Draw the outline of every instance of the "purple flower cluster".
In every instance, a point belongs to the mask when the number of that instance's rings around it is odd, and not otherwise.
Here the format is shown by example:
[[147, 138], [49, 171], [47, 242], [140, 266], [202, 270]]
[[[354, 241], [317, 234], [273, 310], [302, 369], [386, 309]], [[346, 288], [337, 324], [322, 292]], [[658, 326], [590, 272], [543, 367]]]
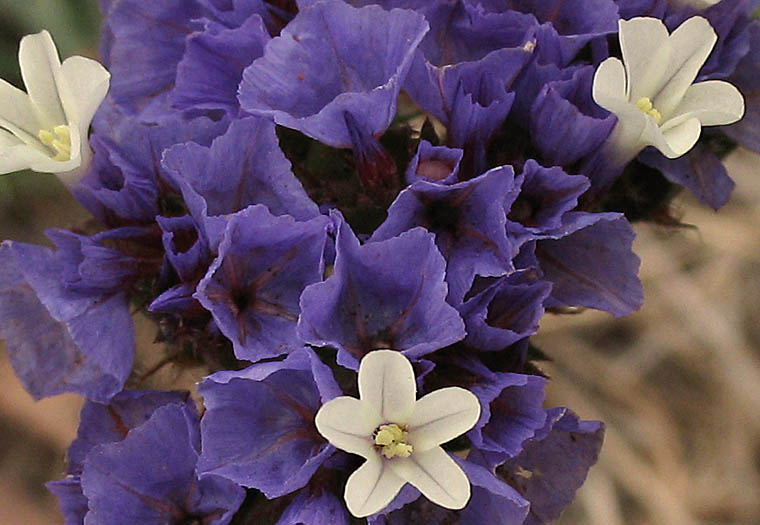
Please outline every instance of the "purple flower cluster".
[[[334, 448], [316, 429], [314, 415], [328, 400], [356, 393], [356, 372], [363, 357], [377, 348], [400, 351], [412, 362], [420, 394], [450, 386], [463, 387], [479, 398], [481, 418], [465, 435], [444, 445], [470, 480], [472, 498], [461, 511], [438, 507], [408, 484], [386, 509], [366, 519], [368, 524], [437, 523], [547, 523], [559, 517], [600, 452], [603, 424], [579, 420], [568, 408], [543, 409], [545, 379], [533, 361], [542, 355], [529, 342], [545, 312], [584, 306], [623, 316], [638, 309], [643, 299], [630, 220], [661, 218], [675, 182], [693, 191], [702, 202], [716, 208], [725, 202], [733, 185], [718, 157], [737, 143], [759, 151], [760, 25], [751, 19], [754, 0], [724, 0], [707, 9], [667, 0], [351, 0], [101, 0], [103, 17], [101, 57], [112, 76], [111, 90], [91, 125], [92, 163], [71, 191], [96, 220], [74, 231], [48, 231], [54, 250], [5, 240], [0, 247], [0, 332], [17, 375], [36, 399], [69, 391], [86, 397], [78, 438], [70, 448], [65, 479], [49, 483], [69, 524], [196, 523], [351, 524], [342, 495], [347, 479], [360, 463], [359, 457]], [[671, 31], [696, 14], [709, 20], [718, 39], [697, 80], [727, 79], [745, 93], [748, 116], [733, 126], [706, 130], [692, 151], [672, 161], [650, 147], [623, 168], [606, 164], [602, 151], [619, 119], [592, 100], [593, 73], [603, 60], [618, 55], [618, 20], [642, 16], [661, 18]], [[134, 312], [151, 319], [172, 360], [204, 369], [197, 407], [187, 392], [143, 390], [135, 356]]]

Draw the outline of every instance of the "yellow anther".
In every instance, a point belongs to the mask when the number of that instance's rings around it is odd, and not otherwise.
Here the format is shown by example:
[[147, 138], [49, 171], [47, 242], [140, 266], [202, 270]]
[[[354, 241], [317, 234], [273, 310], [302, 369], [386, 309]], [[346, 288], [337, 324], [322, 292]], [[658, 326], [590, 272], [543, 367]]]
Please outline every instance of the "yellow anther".
[[381, 449], [382, 454], [388, 459], [398, 456], [403, 457], [409, 457], [413, 451], [413, 447], [406, 442], [408, 434], [403, 428], [396, 424], [387, 424], [379, 427], [375, 434], [375, 446]]
[[41, 142], [55, 151], [56, 155], [52, 160], [61, 161], [65, 161], [71, 159], [71, 150], [70, 131], [68, 126], [64, 125], [59, 125], [53, 128], [53, 132], [46, 130], [40, 130], [38, 136]]
[[650, 116], [654, 119], [657, 124], [660, 124], [662, 117], [659, 111], [653, 107], [653, 104], [649, 97], [641, 97], [636, 103], [636, 107], [646, 114]]

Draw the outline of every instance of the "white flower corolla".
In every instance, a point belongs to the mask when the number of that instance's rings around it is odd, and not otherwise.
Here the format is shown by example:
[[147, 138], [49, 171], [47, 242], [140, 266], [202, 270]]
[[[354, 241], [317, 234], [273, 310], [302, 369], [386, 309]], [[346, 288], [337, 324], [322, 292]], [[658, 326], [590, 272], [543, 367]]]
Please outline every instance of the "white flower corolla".
[[27, 93], [0, 78], [0, 175], [24, 169], [56, 174], [67, 184], [73, 183], [88, 164], [91, 154], [87, 140], [88, 129], [95, 112], [105, 97], [110, 84], [110, 74], [100, 63], [84, 57], [74, 55], [61, 63], [55, 46], [49, 33], [44, 31], [22, 38], [19, 50], [19, 63]]
[[462, 509], [470, 499], [470, 482], [462, 470], [440, 445], [470, 430], [480, 417], [480, 405], [476, 396], [464, 388], [450, 387], [431, 392], [417, 401], [415, 377], [411, 364], [402, 353], [391, 350], [377, 350], [367, 354], [361, 361], [358, 375], [359, 399], [345, 396], [335, 398], [324, 404], [316, 414], [315, 423], [319, 432], [335, 447], [367, 459], [349, 478], [345, 490], [345, 500], [350, 513], [357, 517], [365, 517], [380, 511], [388, 505], [408, 481], [432, 502], [450, 509]]
[[713, 80], [694, 83], [698, 73], [710, 54], [717, 39], [715, 32], [708, 21], [700, 16], [685, 20], [671, 35], [661, 20], [647, 17], [619, 20], [619, 37], [623, 60], [612, 57], [601, 63], [596, 71], [593, 84], [593, 97], [596, 103], [616, 115], [618, 121], [605, 147], [605, 157], [615, 165], [621, 166], [629, 162], [646, 146], [654, 146], [668, 158], [676, 158], [688, 152], [698, 140], [702, 126], [725, 125], [738, 121], [744, 115], [744, 99], [740, 92], [728, 82]]

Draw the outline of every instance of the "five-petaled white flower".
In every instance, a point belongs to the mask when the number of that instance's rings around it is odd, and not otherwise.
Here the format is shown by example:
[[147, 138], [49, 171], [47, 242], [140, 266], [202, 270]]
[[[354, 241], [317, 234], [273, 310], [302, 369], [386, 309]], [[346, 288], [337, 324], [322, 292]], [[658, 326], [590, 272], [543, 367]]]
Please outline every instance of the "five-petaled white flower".
[[699, 138], [702, 126], [723, 125], [738, 121], [744, 115], [744, 100], [740, 92], [728, 82], [715, 80], [693, 83], [700, 69], [710, 54], [717, 39], [715, 32], [707, 20], [698, 16], [687, 19], [671, 35], [660, 19], [643, 17], [619, 21], [619, 39], [623, 60], [609, 58], [600, 64], [595, 74], [593, 86], [593, 97], [598, 105], [617, 115], [618, 121], [607, 144], [606, 157], [619, 167], [633, 159], [645, 146], [653, 145], [668, 158], [677, 158], [691, 149]]
[[345, 490], [345, 500], [350, 513], [357, 517], [365, 517], [380, 511], [388, 505], [407, 482], [419, 489], [432, 502], [450, 509], [460, 509], [466, 505], [470, 496], [470, 483], [464, 472], [439, 445], [459, 436], [473, 427], [480, 416], [480, 405], [476, 396], [464, 388], [450, 387], [431, 392], [417, 401], [415, 377], [411, 364], [402, 353], [391, 350], [377, 350], [367, 354], [360, 363], [358, 382], [360, 399], [344, 396], [332, 399], [321, 407], [315, 418], [317, 429], [335, 447], [364, 457], [367, 461], [349, 477]]
[[87, 141], [87, 132], [95, 112], [105, 97], [109, 87], [110, 74], [100, 63], [84, 57], [74, 55], [61, 63], [50, 33], [43, 31], [37, 34], [25, 36], [20, 42], [19, 57], [20, 68], [27, 94], [0, 78], [0, 174], [26, 169], [39, 172], [56, 173], [65, 183], [75, 182], [79, 173], [86, 168], [91, 154]]

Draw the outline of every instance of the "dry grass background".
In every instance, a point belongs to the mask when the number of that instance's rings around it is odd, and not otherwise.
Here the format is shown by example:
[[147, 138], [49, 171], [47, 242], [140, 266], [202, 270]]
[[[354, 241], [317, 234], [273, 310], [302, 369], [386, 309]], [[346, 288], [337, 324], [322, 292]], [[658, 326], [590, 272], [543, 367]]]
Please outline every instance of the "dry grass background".
[[[607, 423], [607, 434], [600, 461], [592, 470], [574, 505], [562, 516], [561, 524], [615, 525], [620, 524], [760, 524], [760, 172], [760, 156], [739, 149], [725, 161], [737, 184], [731, 203], [716, 213], [699, 205], [685, 192], [675, 201], [684, 221], [698, 228], [674, 230], [640, 223], [635, 248], [642, 260], [641, 276], [646, 290], [645, 306], [635, 314], [620, 320], [594, 310], [575, 315], [545, 317], [535, 342], [555, 359], [544, 368], [551, 376], [547, 405], [569, 405], [586, 419], [601, 419]], [[44, 481], [61, 476], [65, 449], [75, 434], [80, 400], [73, 396], [62, 396], [34, 403], [19, 385], [3, 355], [0, 374], [0, 524], [60, 524], [55, 502], [42, 487]], [[52, 178], [32, 184], [18, 178], [10, 184], [4, 180], [0, 227], [2, 237], [40, 243], [43, 228], [71, 224], [84, 214]]]

